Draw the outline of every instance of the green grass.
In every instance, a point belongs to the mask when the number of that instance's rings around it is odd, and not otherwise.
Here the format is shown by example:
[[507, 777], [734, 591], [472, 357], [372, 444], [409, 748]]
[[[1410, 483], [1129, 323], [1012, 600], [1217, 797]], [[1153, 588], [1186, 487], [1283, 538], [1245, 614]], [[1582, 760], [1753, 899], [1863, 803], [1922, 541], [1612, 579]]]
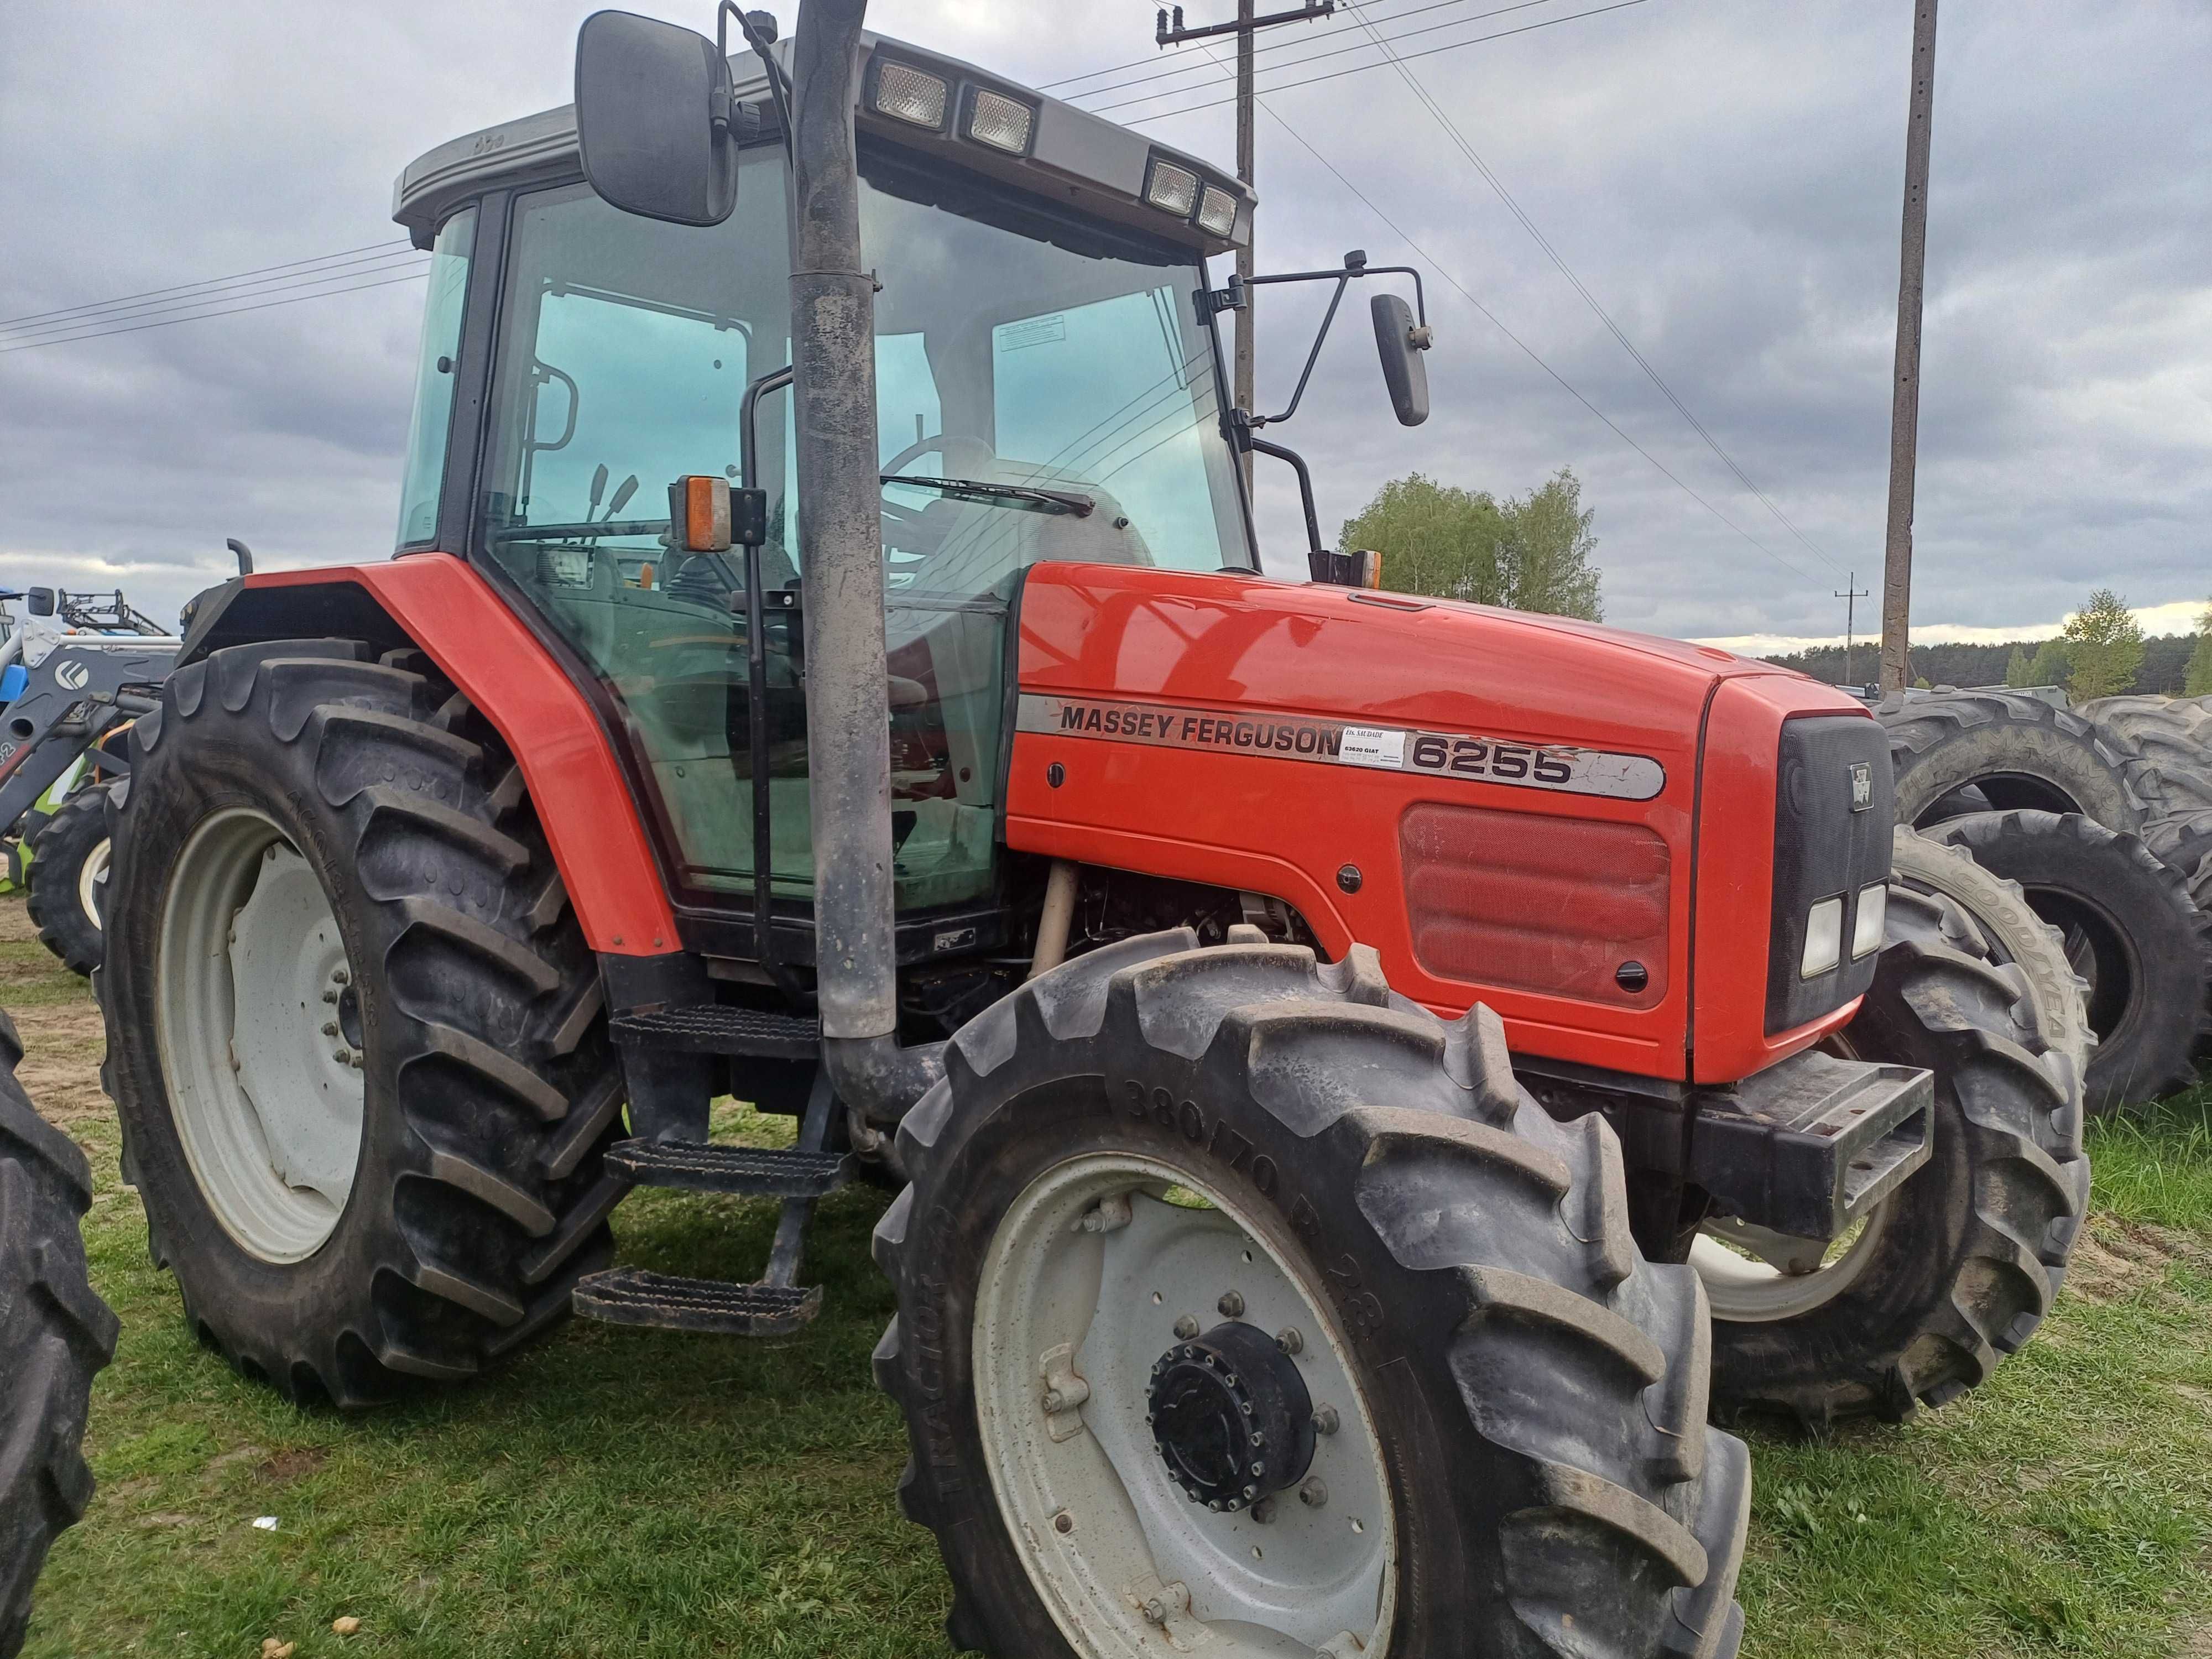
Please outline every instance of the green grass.
[[[95, 1281], [124, 1320], [117, 1361], [98, 1382], [88, 1449], [101, 1486], [87, 1519], [53, 1551], [27, 1650], [35, 1659], [139, 1653], [251, 1659], [270, 1636], [319, 1656], [831, 1656], [885, 1659], [942, 1655], [946, 1587], [930, 1538], [900, 1518], [893, 1495], [905, 1434], [866, 1365], [892, 1301], [866, 1256], [879, 1195], [848, 1190], [823, 1205], [811, 1248], [828, 1308], [802, 1337], [756, 1345], [574, 1323], [485, 1382], [358, 1418], [295, 1408], [232, 1374], [183, 1329], [172, 1282], [149, 1265], [137, 1198], [118, 1183], [112, 1121], [85, 1111], [67, 1124], [91, 1153], [100, 1191], [87, 1225]], [[2212, 1626], [2212, 1139], [2204, 1095], [2094, 1133], [2097, 1209], [2068, 1293], [2038, 1338], [1976, 1394], [1902, 1428], [1854, 1426], [1825, 1444], [1754, 1430], [1754, 1528], [1742, 1585], [1753, 1659], [1935, 1659], [2056, 1654], [2166, 1659]], [[617, 1213], [622, 1259], [670, 1271], [750, 1277], [766, 1259], [773, 1206], [647, 1192]], [[86, 994], [33, 943], [0, 943], [0, 988], [37, 1056], [42, 1011], [82, 1007]], [[721, 1129], [767, 1139], [784, 1127], [728, 1109]], [[19, 908], [0, 903], [0, 933], [22, 936]], [[358, 1635], [331, 1634], [337, 1615], [362, 1620]]]

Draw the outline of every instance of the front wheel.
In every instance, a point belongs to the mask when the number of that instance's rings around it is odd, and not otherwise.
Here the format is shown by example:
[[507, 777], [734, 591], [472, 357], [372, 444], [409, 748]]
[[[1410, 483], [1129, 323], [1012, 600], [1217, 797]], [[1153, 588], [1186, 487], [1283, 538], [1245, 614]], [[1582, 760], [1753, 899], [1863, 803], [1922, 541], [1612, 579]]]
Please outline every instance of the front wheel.
[[103, 909], [110, 866], [111, 842], [106, 822], [108, 788], [95, 784], [72, 795], [37, 832], [27, 874], [27, 909], [43, 944], [73, 972], [88, 976], [100, 965], [103, 951]]
[[914, 1455], [901, 1493], [908, 1516], [935, 1531], [956, 1594], [948, 1628], [956, 1645], [1004, 1656], [1132, 1659], [1197, 1649], [1230, 1659], [1268, 1656], [1733, 1655], [1741, 1627], [1733, 1597], [1749, 1499], [1745, 1448], [1705, 1424], [1705, 1308], [1692, 1273], [1643, 1262], [1630, 1238], [1618, 1143], [1599, 1119], [1559, 1126], [1512, 1082], [1501, 1024], [1482, 1008], [1451, 1027], [1393, 1000], [1369, 951], [1324, 967], [1304, 949], [1241, 943], [1201, 951], [1182, 929], [1095, 951], [1024, 987], [953, 1039], [946, 1078], [905, 1119], [898, 1145], [915, 1180], [878, 1228], [878, 1259], [896, 1286], [900, 1310], [877, 1353], [878, 1378], [904, 1407]]
[[1921, 1405], [1939, 1406], [1979, 1382], [2033, 1334], [2057, 1295], [2089, 1192], [2078, 1074], [2043, 1032], [2027, 975], [1996, 966], [1979, 931], [1951, 898], [1893, 879], [1887, 896], [1887, 943], [1863, 1007], [1834, 1045], [1849, 1058], [1924, 1067], [1935, 1073], [1933, 1145], [1929, 1161], [1860, 1224], [1835, 1242], [1796, 1239], [1721, 1218], [1709, 1223], [1690, 1250], [1713, 1306], [1714, 1406], [1724, 1414], [1757, 1408], [1791, 1415], [1817, 1430], [1837, 1419], [1869, 1414], [1902, 1421]]

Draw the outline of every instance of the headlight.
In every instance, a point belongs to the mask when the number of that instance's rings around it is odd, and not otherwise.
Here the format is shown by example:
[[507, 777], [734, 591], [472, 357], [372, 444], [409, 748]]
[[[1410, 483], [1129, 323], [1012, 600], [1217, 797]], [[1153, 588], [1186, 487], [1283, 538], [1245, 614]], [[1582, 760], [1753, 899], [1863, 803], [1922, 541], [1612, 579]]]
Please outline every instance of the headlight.
[[878, 61], [873, 100], [875, 110], [890, 118], [935, 131], [943, 130], [949, 94], [947, 82], [907, 64], [888, 61]]
[[1154, 159], [1145, 197], [1151, 205], [1180, 218], [1188, 218], [1196, 204], [1200, 183], [1197, 173], [1162, 158]]
[[1840, 959], [1844, 904], [1841, 896], [1819, 900], [1810, 908], [1801, 965], [1801, 978], [1813, 979], [1836, 968]]
[[1227, 237], [1235, 228], [1237, 215], [1237, 200], [1231, 192], [1218, 185], [1208, 185], [1204, 191], [1196, 221], [1200, 228], [1216, 237]]
[[1881, 947], [1885, 935], [1887, 883], [1869, 884], [1859, 893], [1851, 952], [1853, 961], [1863, 958]]
[[969, 99], [967, 136], [975, 142], [1012, 155], [1024, 155], [1028, 150], [1035, 120], [1035, 112], [1025, 103], [989, 89], [974, 88]]

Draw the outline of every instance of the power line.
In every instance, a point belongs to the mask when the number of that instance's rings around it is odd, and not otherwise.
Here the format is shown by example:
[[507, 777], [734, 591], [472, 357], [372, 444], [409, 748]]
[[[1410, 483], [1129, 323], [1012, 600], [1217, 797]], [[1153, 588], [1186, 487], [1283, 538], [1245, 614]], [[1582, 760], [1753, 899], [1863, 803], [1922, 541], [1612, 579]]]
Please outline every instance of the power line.
[[201, 319], [260, 310], [422, 279], [428, 274], [427, 267], [404, 276], [287, 298], [132, 325], [0, 347], [0, 355], [170, 326]]
[[12, 328], [19, 325], [81, 312], [93, 312], [193, 289], [228, 284], [269, 273], [343, 259], [350, 256], [409, 246], [408, 239], [401, 238], [324, 255], [287, 262], [229, 276], [179, 284], [106, 301], [0, 319], [0, 328]]
[[[1204, 62], [1189, 61], [1155, 73], [1066, 94], [1066, 100], [1073, 102], [1164, 79], [1204, 74], [1219, 66], [1219, 59], [1208, 53]], [[1553, 3], [1555, 0], [1519, 0], [1515, 3], [1401, 33], [1389, 38], [1397, 40], [1475, 22], [1493, 16]], [[1272, 69], [1287, 69], [1301, 64], [1366, 49], [1362, 44], [1346, 47], [1331, 48], [1268, 65]], [[1473, 0], [1431, 0], [1427, 3], [1386, 17], [1383, 21], [1394, 25], [1406, 18], [1437, 9], [1473, 3]], [[1311, 44], [1310, 39], [1292, 39], [1255, 47], [1255, 56]], [[1196, 91], [1196, 86], [1170, 89], [1177, 94]]]
[[167, 304], [141, 304], [117, 310], [100, 312], [0, 333], [0, 339], [12, 333], [15, 339], [26, 340], [114, 322], [136, 321], [216, 303], [329, 283], [407, 270], [424, 262], [411, 252], [400, 258], [387, 254], [344, 261], [325, 270], [289, 280], [266, 278], [215, 289]]
[[[1109, 66], [1036, 84], [1034, 90], [1048, 92], [1056, 88], [1072, 85], [1078, 82], [1158, 62], [1157, 52], [1153, 57]], [[1359, 9], [1374, 4], [1376, 0], [1338, 0], [1338, 9], [1346, 11]], [[1465, 3], [1467, 0], [1431, 0], [1431, 4]]]
[[1802, 532], [1772, 500], [1751, 478], [1638, 349], [1524, 210], [1436, 98], [1369, 21], [1357, 19], [1419, 101], [1632, 359], [1727, 468], [1801, 544], [1832, 568], [1835, 562]]
[[[1648, 3], [1648, 0], [1614, 0], [1614, 3], [1425, 49], [1405, 55], [1407, 62], [1535, 31]], [[1383, 66], [1379, 62], [1354, 66], [1304, 79], [1277, 82], [1263, 90], [1274, 93], [1323, 82]], [[1128, 119], [1127, 125], [1138, 125], [1191, 113], [1234, 101], [1232, 98], [1217, 99]], [[1139, 103], [1151, 102], [1176, 94], [1164, 93], [1099, 106], [1093, 113], [1104, 114]], [[1344, 51], [1366, 51], [1366, 42]]]

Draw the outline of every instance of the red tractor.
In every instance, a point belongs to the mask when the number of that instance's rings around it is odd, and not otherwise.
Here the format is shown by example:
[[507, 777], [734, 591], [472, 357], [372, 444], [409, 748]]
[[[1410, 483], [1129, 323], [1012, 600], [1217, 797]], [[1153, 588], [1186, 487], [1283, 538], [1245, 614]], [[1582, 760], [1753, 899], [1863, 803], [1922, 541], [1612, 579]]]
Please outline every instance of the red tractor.
[[[941, 1540], [956, 1644], [1003, 1654], [1730, 1655], [1748, 1495], [1747, 1454], [1709, 1410], [1902, 1415], [1977, 1383], [2046, 1311], [2086, 1198], [2076, 1081], [1961, 911], [1890, 880], [1892, 780], [1881, 727], [1843, 695], [1720, 651], [1377, 590], [1373, 555], [1324, 550], [1308, 505], [1310, 583], [1262, 575], [1239, 452], [1299, 461], [1225, 397], [1218, 323], [1249, 297], [1206, 267], [1249, 234], [1252, 197], [1208, 163], [963, 63], [861, 32], [864, 0], [806, 0], [792, 43], [730, 6], [752, 52], [620, 13], [584, 25], [574, 106], [447, 143], [405, 170], [395, 211], [434, 258], [396, 559], [244, 578], [203, 595], [117, 806], [104, 997], [127, 1165], [193, 1323], [249, 1376], [349, 1406], [481, 1371], [567, 1316], [750, 1335], [793, 1331], [820, 1305], [799, 1271], [812, 1201], [859, 1176], [899, 1188], [876, 1237], [900, 1310], [875, 1358], [913, 1438], [902, 1502]], [[779, 1197], [785, 1218], [761, 1283], [680, 1279], [611, 1266], [609, 1212], [639, 1184]], [[1425, 319], [1395, 291], [1370, 307], [1398, 417], [1425, 413]], [[799, 1120], [794, 1147], [767, 1152], [710, 1140], [708, 1103], [727, 1093]], [[1322, 281], [1385, 278], [1356, 255]]]

